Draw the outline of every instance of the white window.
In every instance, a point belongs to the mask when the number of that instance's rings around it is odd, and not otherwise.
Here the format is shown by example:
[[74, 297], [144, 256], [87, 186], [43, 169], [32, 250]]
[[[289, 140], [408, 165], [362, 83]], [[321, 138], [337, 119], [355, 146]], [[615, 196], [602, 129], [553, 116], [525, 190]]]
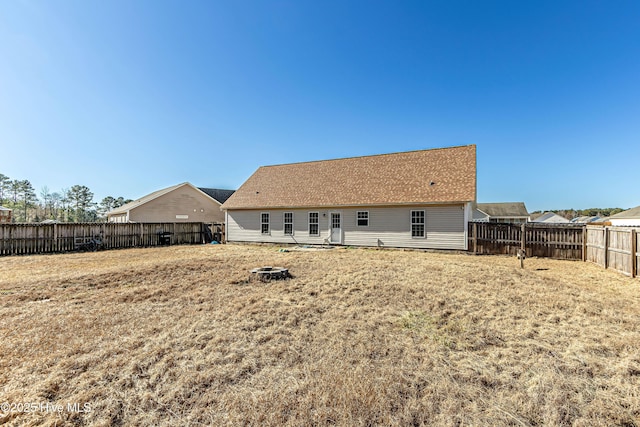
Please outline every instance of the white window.
[[261, 233], [264, 234], [270, 234], [270, 214], [268, 213], [261, 213]]
[[317, 212], [310, 212], [309, 215], [309, 235], [312, 236], [319, 236], [319, 213]]
[[411, 210], [411, 234], [412, 238], [425, 238], [425, 210]]
[[368, 227], [369, 225], [369, 212], [367, 211], [358, 211], [357, 214], [357, 226], [362, 227]]
[[284, 215], [284, 234], [287, 235], [293, 235], [293, 213], [291, 212], [285, 212]]

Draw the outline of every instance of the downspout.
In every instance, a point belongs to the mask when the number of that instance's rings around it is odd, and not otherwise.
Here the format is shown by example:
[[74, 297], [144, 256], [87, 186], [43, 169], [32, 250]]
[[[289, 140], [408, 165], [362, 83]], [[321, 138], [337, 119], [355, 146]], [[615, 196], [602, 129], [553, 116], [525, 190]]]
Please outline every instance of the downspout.
[[228, 217], [228, 210], [225, 209], [224, 212], [224, 240], [223, 238], [225, 245], [229, 240], [229, 236]]
[[474, 202], [466, 202], [463, 208], [464, 210], [464, 250], [467, 251], [468, 249], [468, 234], [469, 224], [470, 218], [472, 218]]

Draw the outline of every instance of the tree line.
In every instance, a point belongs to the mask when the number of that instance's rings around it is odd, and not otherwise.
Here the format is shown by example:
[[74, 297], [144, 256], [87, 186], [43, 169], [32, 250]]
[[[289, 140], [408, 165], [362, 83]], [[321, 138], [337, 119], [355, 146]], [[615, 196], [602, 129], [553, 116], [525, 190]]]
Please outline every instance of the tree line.
[[133, 200], [120, 197], [107, 196], [98, 203], [94, 202], [94, 195], [86, 185], [76, 185], [57, 191], [52, 192], [45, 185], [40, 191], [39, 196], [29, 180], [11, 179], [7, 176], [0, 173], [0, 206], [12, 209], [12, 222], [41, 222], [47, 220], [52, 220], [62, 222], [93, 222], [106, 221], [106, 213]]

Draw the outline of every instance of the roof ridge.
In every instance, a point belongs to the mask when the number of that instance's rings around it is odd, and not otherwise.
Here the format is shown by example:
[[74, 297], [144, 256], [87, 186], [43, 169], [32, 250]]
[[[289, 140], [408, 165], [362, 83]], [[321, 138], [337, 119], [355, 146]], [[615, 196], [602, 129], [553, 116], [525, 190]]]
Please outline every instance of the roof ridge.
[[127, 211], [135, 208], [141, 205], [157, 198], [163, 195], [167, 194], [176, 189], [185, 185], [192, 185], [187, 181], [182, 183], [173, 185], [168, 187], [157, 190], [131, 201], [108, 212], [108, 214], [116, 214], [123, 213]]
[[259, 166], [259, 168], [269, 168], [273, 167], [295, 165], [317, 163], [346, 160], [366, 158], [381, 157], [402, 154], [408, 154], [429, 151], [433, 151], [446, 150], [458, 148], [476, 147], [476, 144], [469, 144], [465, 145], [462, 145], [446, 147], [439, 147], [396, 152], [365, 155], [344, 157], [327, 159], [295, 162]]
[[312, 206], [351, 206], [396, 205], [416, 203], [446, 203], [476, 201], [476, 145], [449, 147], [346, 158], [262, 166], [255, 171], [223, 205], [223, 209], [246, 208], [263, 208], [286, 205], [299, 207]]

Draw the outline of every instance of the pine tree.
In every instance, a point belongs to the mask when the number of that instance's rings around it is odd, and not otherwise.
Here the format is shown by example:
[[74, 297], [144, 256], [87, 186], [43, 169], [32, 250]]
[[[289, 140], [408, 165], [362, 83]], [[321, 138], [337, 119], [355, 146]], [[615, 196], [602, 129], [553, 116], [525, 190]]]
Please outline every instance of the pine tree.
[[91, 209], [96, 205], [93, 202], [93, 194], [88, 187], [81, 185], [73, 185], [68, 193], [69, 197], [70, 205], [74, 207], [73, 216], [73, 222], [84, 222], [95, 218], [95, 213]]
[[5, 203], [5, 199], [8, 194], [10, 190], [10, 186], [11, 180], [10, 178], [3, 174], [0, 174], [0, 206], [4, 205]]

